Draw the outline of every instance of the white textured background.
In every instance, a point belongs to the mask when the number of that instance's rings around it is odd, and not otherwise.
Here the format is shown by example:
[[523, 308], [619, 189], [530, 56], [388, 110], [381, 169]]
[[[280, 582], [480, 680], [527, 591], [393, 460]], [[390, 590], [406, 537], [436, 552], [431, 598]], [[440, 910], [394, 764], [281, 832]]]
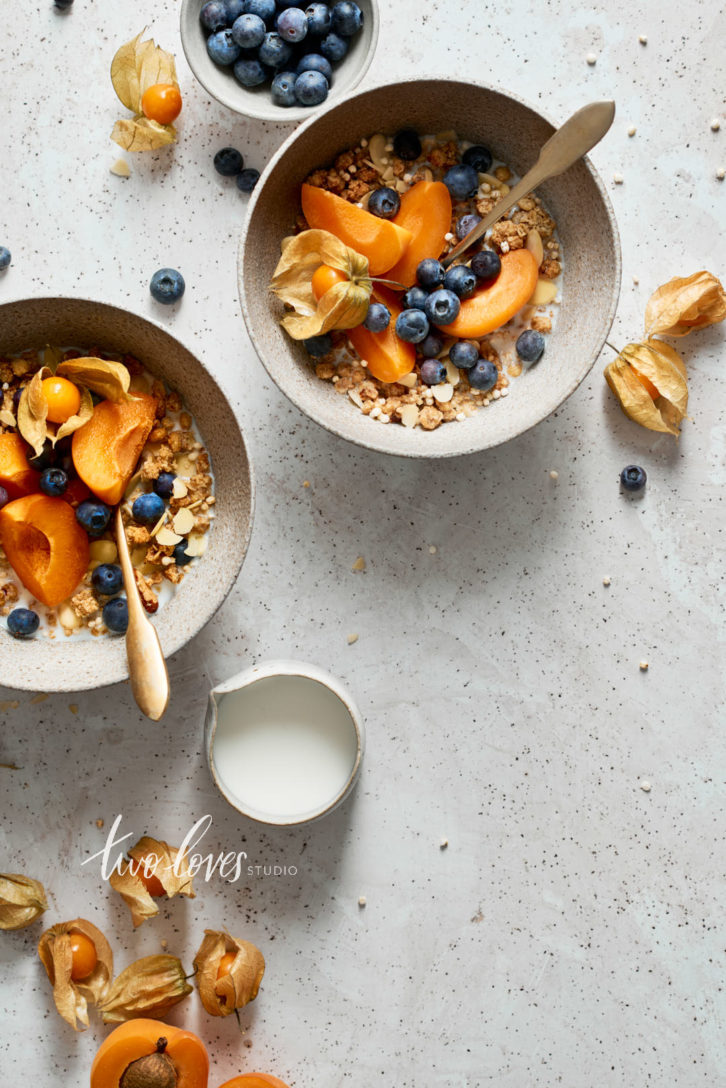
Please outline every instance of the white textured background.
[[[212, 101], [192, 79], [179, 48], [177, 2], [77, 0], [70, 16], [57, 16], [49, 0], [14, 6], [5, 0], [1, 27], [0, 241], [14, 253], [0, 299], [69, 289], [151, 314], [196, 349], [232, 393], [258, 473], [258, 508], [251, 549], [235, 592], [205, 632], [171, 663], [173, 704], [161, 727], [140, 719], [126, 685], [69, 698], [3, 692], [0, 760], [22, 766], [2, 774], [2, 870], [29, 870], [53, 892], [48, 923], [83, 915], [106, 929], [120, 968], [165, 940], [189, 965], [206, 924], [257, 941], [269, 962], [260, 998], [241, 1017], [252, 1049], [243, 1048], [235, 1020], [211, 1021], [193, 998], [171, 1019], [199, 1028], [213, 1053], [212, 1088], [239, 1071], [272, 1071], [297, 1088], [390, 1084], [396, 1088], [712, 1086], [726, 1082], [723, 987], [723, 776], [724, 330], [718, 327], [680, 341], [691, 376], [691, 414], [679, 444], [638, 429], [621, 415], [601, 376], [609, 351], [558, 415], [500, 451], [438, 465], [389, 460], [347, 445], [308, 422], [271, 387], [247, 340], [235, 296], [236, 243], [246, 200], [211, 168], [213, 152], [231, 142], [260, 168], [286, 131], [239, 120]], [[624, 289], [611, 342], [638, 338], [646, 299], [657, 283], [704, 267], [724, 275], [724, 185], [723, 23], [712, 0], [681, 4], [611, 0], [578, 12], [567, 3], [399, 1], [383, 4], [380, 48], [367, 79], [444, 72], [510, 87], [561, 120], [587, 99], [613, 96], [619, 107], [614, 129], [591, 157], [610, 187], [623, 241]], [[369, 750], [359, 791], [343, 811], [309, 830], [263, 834], [216, 798], [200, 750], [208, 683], [270, 656], [297, 656], [327, 666], [349, 682], [368, 720]], [[201, 815], [214, 814], [207, 849], [247, 849], [250, 864], [298, 866], [298, 877], [254, 877], [233, 888], [213, 879], [192, 902], [176, 901], [136, 933], [95, 869], [80, 867], [120, 811], [125, 829], [175, 840]], [[38, 927], [1, 938], [2, 1082], [84, 1086], [101, 1027], [77, 1038], [57, 1016], [34, 948]], [[176, 149], [134, 161], [131, 181], [112, 178], [109, 132], [119, 109], [106, 74], [112, 53], [147, 23], [161, 45], [176, 51], [186, 103]], [[181, 268], [189, 285], [183, 303], [169, 312], [151, 302], [147, 280], [162, 264]], [[633, 460], [646, 466], [650, 483], [640, 502], [619, 494], [618, 472]], [[350, 572], [358, 554], [367, 558], [366, 574]]]

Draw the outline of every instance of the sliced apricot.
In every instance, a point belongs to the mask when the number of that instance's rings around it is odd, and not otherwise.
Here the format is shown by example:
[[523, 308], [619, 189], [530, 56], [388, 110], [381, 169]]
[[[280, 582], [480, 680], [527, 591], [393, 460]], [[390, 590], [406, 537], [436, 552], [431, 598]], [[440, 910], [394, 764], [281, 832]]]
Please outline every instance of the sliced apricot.
[[153, 425], [156, 412], [156, 400], [149, 395], [139, 393], [122, 402], [102, 401], [95, 407], [91, 419], [72, 435], [72, 457], [77, 474], [96, 496], [108, 505], [114, 505], [120, 501]]
[[29, 464], [27, 454], [27, 446], [19, 434], [13, 432], [0, 435], [0, 484], [7, 492], [10, 499], [14, 499], [39, 490], [39, 481], [40, 473]]
[[[95, 1056], [90, 1072], [90, 1088], [119, 1088], [123, 1080], [135, 1084], [174, 1084], [176, 1088], [208, 1088], [209, 1061], [206, 1049], [200, 1038], [191, 1032], [149, 1018], [137, 1018], [120, 1025], [103, 1040]], [[163, 1071], [168, 1074], [167, 1079], [153, 1079], [152, 1070], [135, 1065], [133, 1072], [138, 1075], [132, 1080], [125, 1075], [133, 1064], [150, 1059], [157, 1054], [163, 1054], [168, 1060], [176, 1079], [172, 1080], [168, 1068]]]
[[414, 369], [416, 354], [414, 345], [399, 339], [395, 332], [395, 320], [401, 312], [399, 301], [394, 293], [376, 285], [372, 291], [371, 302], [383, 303], [391, 312], [391, 320], [386, 329], [378, 333], [371, 332], [363, 325], [347, 330], [347, 335], [359, 357], [366, 362], [370, 373], [379, 380], [386, 383], [394, 382]]
[[220, 1088], [289, 1088], [280, 1079], [269, 1074], [251, 1073], [246, 1073], [233, 1078], [225, 1082]]
[[303, 213], [310, 227], [328, 231], [357, 252], [368, 258], [370, 275], [379, 275], [387, 271], [400, 260], [411, 240], [411, 232], [390, 221], [382, 219], [334, 194], [315, 186], [303, 184], [301, 194]]
[[489, 285], [482, 286], [469, 298], [462, 301], [459, 313], [454, 322], [440, 328], [444, 333], [461, 338], [479, 338], [499, 328], [512, 318], [530, 298], [537, 284], [538, 268], [536, 260], [527, 249], [518, 249], [502, 255], [500, 275]]
[[54, 607], [73, 593], [86, 571], [89, 560], [89, 542], [86, 533], [77, 522], [73, 508], [62, 499], [41, 494], [31, 494], [10, 502], [0, 510], [0, 541], [9, 562], [25, 587], [40, 601], [48, 607]]
[[417, 183], [401, 196], [401, 207], [392, 222], [412, 233], [412, 239], [402, 257], [388, 272], [388, 277], [409, 287], [415, 282], [417, 265], [426, 257], [438, 259], [444, 248], [445, 236], [451, 228], [452, 204], [449, 191], [443, 183], [423, 180]]

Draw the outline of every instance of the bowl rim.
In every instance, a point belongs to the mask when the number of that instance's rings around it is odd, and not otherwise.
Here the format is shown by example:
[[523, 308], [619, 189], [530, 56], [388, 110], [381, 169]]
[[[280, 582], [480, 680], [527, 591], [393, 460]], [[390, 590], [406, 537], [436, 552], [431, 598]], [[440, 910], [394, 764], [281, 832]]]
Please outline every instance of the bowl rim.
[[[248, 95], [251, 104], [243, 109], [239, 105], [234, 94], [227, 94], [214, 89], [211, 85], [212, 81], [205, 76], [193, 59], [193, 50], [186, 28], [190, 10], [200, 0], [182, 0], [179, 17], [180, 37], [183, 51], [188, 65], [194, 77], [210, 96], [218, 102], [240, 116], [278, 124], [282, 126], [296, 125], [311, 118], [311, 107], [275, 107], [271, 102], [269, 108], [256, 106], [256, 95]], [[371, 22], [372, 27], [370, 44], [357, 72], [341, 98], [328, 99], [318, 107], [312, 107], [312, 116], [318, 116], [329, 108], [333, 108], [348, 97], [349, 93], [355, 90], [368, 72], [377, 48], [380, 28], [380, 16], [378, 0], [368, 0], [371, 6], [372, 17]], [[236, 89], [243, 93], [246, 88], [240, 87]]]
[[346, 95], [328, 109], [309, 118], [290, 133], [268, 162], [252, 194], [242, 229], [238, 248], [237, 271], [240, 305], [248, 334], [257, 355], [271, 379], [292, 404], [317, 424], [338, 437], [374, 452], [412, 459], [440, 459], [472, 455], [496, 448], [516, 439], [541, 423], [559, 409], [585, 379], [598, 359], [614, 321], [619, 301], [622, 277], [622, 260], [620, 234], [613, 206], [603, 181], [588, 155], [581, 156], [583, 162], [601, 198], [612, 234], [614, 266], [613, 290], [600, 324], [599, 345], [585, 365], [580, 368], [557, 403], [509, 438], [494, 442], [486, 442], [488, 431], [482, 431], [483, 442], [466, 450], [436, 449], [428, 453], [405, 448], [347, 433], [332, 422], [322, 420], [312, 413], [303, 397], [297, 395], [296, 388], [278, 380], [278, 370], [273, 362], [268, 362], [264, 349], [253, 329], [244, 273], [245, 254], [254, 215], [268, 179], [294, 143], [311, 128], [335, 110], [356, 98], [371, 92], [407, 84], [440, 82], [494, 93], [510, 99], [539, 116], [556, 130], [559, 126], [548, 114], [527, 100], [496, 85], [471, 80], [464, 83], [458, 78], [435, 75], [423, 77], [415, 75], [394, 80], [383, 79]]
[[[191, 635], [187, 627], [181, 627], [174, 637], [165, 637], [164, 660], [168, 662], [174, 655], [200, 634], [221, 608], [237, 581], [248, 552], [254, 523], [256, 503], [256, 480], [255, 471], [244, 436], [230, 397], [225, 387], [191, 348], [159, 321], [123, 306], [97, 298], [60, 291], [53, 294], [23, 295], [0, 299], [0, 314], [5, 307], [31, 303], [38, 304], [64, 301], [118, 311], [146, 324], [169, 337], [194, 358], [222, 397], [235, 424], [248, 467], [249, 489], [249, 512], [243, 534], [236, 564], [221, 588], [221, 596], [213, 595], [204, 600], [215, 600], [213, 607], [204, 606], [197, 614], [203, 617]], [[129, 677], [124, 654], [121, 667], [109, 667], [109, 675], [102, 683], [88, 682], [89, 674], [84, 671], [80, 680], [74, 678], [42, 688], [52, 693], [90, 691], [127, 681]], [[14, 673], [2, 683], [11, 690], [38, 691], [35, 686]]]

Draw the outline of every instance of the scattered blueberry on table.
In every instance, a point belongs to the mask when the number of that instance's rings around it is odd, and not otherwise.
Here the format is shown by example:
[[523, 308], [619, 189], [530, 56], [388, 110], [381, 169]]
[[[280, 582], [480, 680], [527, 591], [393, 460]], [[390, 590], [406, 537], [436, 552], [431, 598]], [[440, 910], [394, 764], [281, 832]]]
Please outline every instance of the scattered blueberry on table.
[[56, 8], [62, 11], [67, 10], [71, 8], [74, 0], [54, 0], [54, 4]]
[[251, 193], [254, 189], [260, 177], [260, 172], [252, 168], [247, 168], [239, 173], [236, 179], [236, 183], [239, 190], [246, 193]]
[[150, 291], [154, 299], [163, 304], [171, 304], [177, 302], [185, 292], [185, 280], [179, 271], [169, 268], [163, 268], [154, 273], [150, 282]]
[[38, 630], [40, 619], [38, 614], [31, 609], [20, 607], [11, 611], [7, 618], [8, 630], [13, 637], [21, 639], [30, 637]]
[[10, 250], [4, 246], [0, 246], [0, 271], [3, 271], [9, 267], [12, 258]]
[[117, 597], [107, 602], [102, 609], [102, 614], [103, 620], [107, 628], [113, 633], [122, 634], [126, 632], [128, 625], [128, 605], [125, 598]]
[[635, 465], [628, 465], [621, 471], [620, 478], [620, 483], [624, 489], [633, 492], [640, 491], [645, 487], [647, 480], [647, 475], [645, 471], [642, 467]]
[[244, 167], [244, 162], [242, 154], [236, 149], [232, 147], [224, 147], [217, 152], [214, 157], [214, 166], [217, 172], [222, 176], [233, 177], [240, 173]]

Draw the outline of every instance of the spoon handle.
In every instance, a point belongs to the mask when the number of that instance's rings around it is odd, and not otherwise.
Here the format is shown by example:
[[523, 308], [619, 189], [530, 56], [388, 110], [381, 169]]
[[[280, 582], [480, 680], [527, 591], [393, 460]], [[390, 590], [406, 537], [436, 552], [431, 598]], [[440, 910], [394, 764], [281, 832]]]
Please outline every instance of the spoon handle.
[[510, 191], [445, 258], [442, 263], [445, 268], [483, 236], [490, 227], [507, 213], [511, 207], [530, 193], [544, 181], [562, 173], [598, 143], [611, 127], [615, 114], [615, 102], [607, 100], [588, 104], [577, 111], [557, 130], [543, 146], [535, 164]]
[[156, 629], [146, 615], [138, 591], [119, 506], [116, 511], [115, 529], [117, 546], [127, 599], [129, 620], [126, 635], [126, 646], [131, 687], [136, 703], [145, 715], [153, 721], [160, 720], [166, 709], [169, 698], [169, 680], [166, 665]]

